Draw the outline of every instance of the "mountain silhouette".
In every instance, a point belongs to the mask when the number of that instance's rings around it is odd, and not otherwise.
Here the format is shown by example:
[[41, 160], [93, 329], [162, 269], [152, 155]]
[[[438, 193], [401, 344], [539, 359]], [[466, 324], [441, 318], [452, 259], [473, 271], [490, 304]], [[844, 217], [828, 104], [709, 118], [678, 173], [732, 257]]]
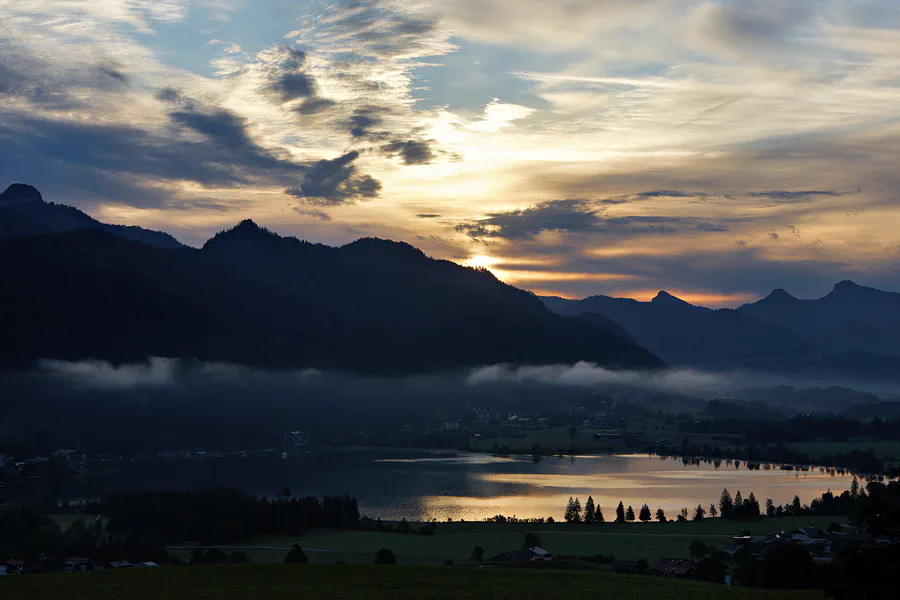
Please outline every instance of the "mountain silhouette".
[[878, 290], [874, 288], [861, 286], [851, 281], [842, 281], [834, 286], [831, 292], [819, 299], [797, 299], [782, 290], [777, 290], [762, 300], [739, 307], [738, 311], [762, 323], [779, 326], [789, 330], [815, 347], [832, 352], [865, 352], [895, 356], [900, 356], [900, 294]]
[[665, 291], [661, 291], [649, 302], [599, 295], [576, 301], [568, 301], [557, 298], [544, 299], [548, 307], [561, 314], [574, 316], [603, 315], [631, 334], [636, 342], [671, 364], [713, 366], [738, 362], [751, 359], [793, 354], [806, 349], [804, 343], [793, 333], [782, 327], [760, 323], [747, 315], [728, 309], [715, 310], [693, 305]]
[[368, 238], [337, 248], [280, 236], [248, 220], [211, 238], [202, 248], [157, 248], [94, 228], [0, 240], [0, 277], [6, 288], [0, 299], [0, 324], [5, 334], [0, 345], [0, 363], [19, 366], [40, 358], [107, 360], [120, 363], [157, 355], [273, 367], [307, 367], [377, 373], [420, 372], [500, 363], [523, 364], [573, 363], [584, 360], [611, 367], [656, 368], [664, 365], [658, 358], [613, 330], [549, 312], [534, 295], [502, 283], [489, 272], [431, 258], [408, 244]]
[[153, 246], [163, 248], [176, 248], [182, 246], [177, 240], [167, 233], [149, 230], [135, 226], [113, 225], [99, 222], [76, 208], [44, 201], [39, 191], [32, 186], [15, 182], [0, 194], [0, 239], [44, 233], [69, 231], [82, 228], [95, 228]]

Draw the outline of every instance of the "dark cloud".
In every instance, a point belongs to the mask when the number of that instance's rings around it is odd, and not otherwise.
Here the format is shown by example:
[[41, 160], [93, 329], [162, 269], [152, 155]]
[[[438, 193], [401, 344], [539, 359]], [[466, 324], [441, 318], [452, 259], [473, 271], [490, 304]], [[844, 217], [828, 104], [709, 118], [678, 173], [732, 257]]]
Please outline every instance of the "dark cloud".
[[430, 219], [439, 218], [443, 215], [432, 213], [419, 213], [415, 215], [415, 216], [422, 219]]
[[750, 197], [767, 199], [777, 202], [810, 202], [816, 200], [817, 197], [822, 196], [831, 197], [844, 195], [844, 193], [832, 190], [804, 190], [798, 191], [776, 190], [755, 192], [749, 194]]
[[389, 156], [399, 156], [405, 165], [421, 165], [431, 163], [435, 157], [435, 155], [430, 146], [428, 141], [422, 140], [395, 140], [381, 147], [382, 151]]
[[179, 90], [169, 87], [164, 87], [157, 91], [155, 95], [156, 99], [162, 102], [175, 104], [182, 102], [184, 98]]
[[287, 102], [300, 98], [306, 98], [315, 95], [315, 83], [310, 77], [301, 72], [294, 72], [281, 74], [279, 78], [270, 85], [269, 89], [278, 94], [283, 102]]
[[585, 200], [573, 199], [539, 203], [528, 208], [489, 214], [485, 219], [457, 224], [454, 229], [473, 238], [502, 238], [510, 240], [529, 240], [546, 231], [557, 231], [571, 233], [599, 233], [606, 236], [623, 238], [634, 235], [651, 233], [668, 234], [675, 233], [680, 226], [700, 231], [728, 231], [724, 223], [713, 223], [686, 217], [669, 217], [650, 215], [608, 216], [596, 207], [598, 203]]
[[294, 212], [304, 216], [315, 218], [324, 221], [331, 221], [331, 218], [328, 214], [321, 210], [319, 210], [301, 207], [294, 207]]
[[336, 105], [334, 101], [327, 98], [315, 96], [307, 98], [293, 110], [302, 115], [312, 115], [319, 114], [327, 110]]
[[306, 53], [299, 49], [286, 46], [282, 46], [279, 50], [283, 55], [283, 59], [281, 65], [282, 69], [289, 70], [295, 70], [299, 69], [304, 65], [306, 58]]
[[517, 240], [532, 238], [545, 231], [583, 232], [595, 230], [602, 221], [602, 216], [590, 208], [589, 202], [582, 200], [562, 200], [545, 202], [523, 209], [518, 209], [506, 212], [489, 214], [487, 218], [479, 221], [458, 224], [454, 229], [473, 238], [496, 237]]
[[779, 234], [775, 232], [772, 232], [767, 234], [767, 236], [772, 240], [777, 240], [780, 238]]
[[45, 189], [65, 188], [68, 197], [110, 198], [135, 206], [170, 206], [171, 193], [156, 184], [160, 181], [191, 181], [204, 186], [231, 187], [250, 185], [273, 185], [300, 190], [300, 195], [325, 204], [334, 204], [376, 196], [381, 184], [369, 175], [360, 174], [353, 162], [359, 154], [352, 152], [336, 159], [307, 163], [293, 161], [289, 155], [263, 148], [249, 134], [246, 120], [233, 112], [217, 107], [202, 106], [171, 88], [165, 88], [156, 94], [161, 100], [175, 105], [169, 113], [171, 124], [169, 131], [157, 133], [125, 125], [108, 125], [69, 120], [13, 117], [0, 113], [0, 142], [5, 150], [0, 166], [0, 177], [33, 182]]
[[129, 82], [129, 78], [123, 72], [118, 69], [114, 67], [108, 66], [103, 66], [99, 68], [101, 73], [107, 77], [122, 85], [127, 85]]
[[383, 107], [371, 105], [356, 107], [347, 122], [347, 128], [352, 137], [357, 138], [384, 137], [387, 132], [375, 132], [371, 129], [384, 123], [384, 116], [390, 113], [390, 109]]
[[308, 204], [316, 206], [332, 206], [349, 203], [355, 200], [377, 197], [382, 183], [368, 175], [361, 175], [353, 163], [359, 156], [358, 151], [351, 151], [335, 159], [317, 161], [307, 168], [300, 186], [286, 189], [285, 194], [301, 198]]
[[391, 10], [378, 0], [352, 0], [333, 7], [329, 18], [329, 30], [335, 38], [355, 48], [358, 53], [375, 57], [426, 56], [433, 52], [429, 45], [429, 34], [436, 31], [438, 24], [436, 20], [414, 16], [401, 11]]
[[643, 198], [673, 197], [681, 198], [697, 196], [702, 194], [681, 191], [679, 190], [653, 190], [651, 191], [644, 192], [637, 194], [638, 197]]
[[698, 231], [711, 232], [725, 232], [730, 231], [728, 227], [720, 223], [700, 222], [693, 228]]

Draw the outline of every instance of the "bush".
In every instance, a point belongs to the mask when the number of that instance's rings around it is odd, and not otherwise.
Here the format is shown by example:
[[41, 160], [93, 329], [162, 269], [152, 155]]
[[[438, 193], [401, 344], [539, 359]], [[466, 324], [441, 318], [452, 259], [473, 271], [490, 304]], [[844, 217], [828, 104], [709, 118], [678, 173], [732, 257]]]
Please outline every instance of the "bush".
[[298, 544], [294, 544], [293, 546], [284, 559], [284, 563], [300, 563], [305, 564], [309, 562], [307, 557]]
[[471, 560], [478, 562], [482, 562], [485, 552], [482, 546], [475, 546], [472, 553]]
[[649, 564], [646, 558], [639, 558], [636, 565], [638, 574], [643, 574], [647, 572], [649, 568]]
[[397, 564], [397, 559], [391, 549], [385, 548], [381, 548], [376, 554], [375, 558], [373, 562], [378, 565], [392, 565]]

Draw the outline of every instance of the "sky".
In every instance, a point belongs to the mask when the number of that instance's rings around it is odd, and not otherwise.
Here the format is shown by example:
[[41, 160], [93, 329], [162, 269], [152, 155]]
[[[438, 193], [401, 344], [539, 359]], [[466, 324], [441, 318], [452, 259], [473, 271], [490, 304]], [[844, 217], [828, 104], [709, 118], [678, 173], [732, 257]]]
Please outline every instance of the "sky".
[[369, 235], [407, 241], [435, 257], [488, 268], [505, 282], [541, 293], [576, 298], [599, 294], [650, 299], [661, 289], [707, 306], [735, 306], [781, 287], [800, 297], [820, 297], [841, 279], [900, 292], [900, 3], [891, 0], [365, 0], [331, 2], [271, 0], [0, 0], [0, 186], [19, 181], [37, 186], [47, 200], [76, 206], [103, 221], [165, 230], [192, 246], [247, 217], [285, 235], [336, 245]]

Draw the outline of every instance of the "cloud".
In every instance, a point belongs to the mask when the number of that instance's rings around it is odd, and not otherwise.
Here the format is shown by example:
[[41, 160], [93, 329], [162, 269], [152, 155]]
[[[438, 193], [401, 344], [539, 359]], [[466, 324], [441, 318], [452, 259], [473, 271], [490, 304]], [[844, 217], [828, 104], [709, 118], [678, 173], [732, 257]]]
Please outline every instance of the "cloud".
[[45, 375], [62, 380], [77, 387], [104, 390], [125, 390], [139, 388], [167, 388], [174, 387], [181, 368], [181, 362], [176, 359], [152, 357], [145, 363], [127, 364], [116, 366], [104, 361], [86, 361], [74, 362], [54, 360], [41, 360], [38, 367]]
[[355, 108], [347, 121], [347, 130], [353, 138], [383, 137], [386, 133], [376, 133], [371, 129], [383, 124], [385, 115], [390, 114], [391, 110], [387, 107], [371, 105], [366, 105]]
[[286, 189], [284, 193], [303, 199], [306, 203], [316, 206], [333, 206], [352, 202], [356, 200], [373, 198], [377, 196], [381, 188], [381, 183], [368, 175], [361, 175], [353, 163], [359, 156], [358, 151], [352, 151], [334, 159], [316, 161], [305, 170], [302, 183], [299, 187]]
[[623, 237], [652, 233], [660, 234], [673, 233], [681, 226], [695, 231], [714, 232], [729, 231], [725, 223], [713, 223], [709, 221], [690, 217], [647, 215], [633, 215], [609, 216], [598, 205], [602, 206], [604, 201], [595, 202], [577, 199], [542, 202], [526, 208], [490, 214], [484, 219], [456, 224], [455, 230], [472, 238], [501, 238], [509, 240], [530, 240], [544, 232], [587, 233], [596, 233], [614, 237]]
[[301, 115], [315, 115], [323, 112], [335, 106], [336, 102], [327, 98], [319, 97], [309, 97], [293, 109]]
[[431, 219], [440, 218], [442, 215], [434, 213], [419, 213], [415, 215], [417, 218], [426, 219]]
[[804, 190], [800, 191], [772, 190], [773, 191], [751, 192], [749, 196], [755, 198], [762, 198], [774, 201], [795, 202], [811, 202], [822, 196], [828, 197], [832, 197], [844, 195], [844, 193], [831, 190]]
[[315, 83], [309, 76], [301, 72], [294, 72], [290, 73], [282, 73], [268, 88], [278, 94], [283, 102], [287, 102], [300, 98], [306, 98], [315, 95]]
[[404, 165], [421, 165], [431, 163], [436, 154], [432, 151], [428, 141], [424, 140], [395, 140], [381, 147], [382, 151], [391, 156], [400, 156]]

